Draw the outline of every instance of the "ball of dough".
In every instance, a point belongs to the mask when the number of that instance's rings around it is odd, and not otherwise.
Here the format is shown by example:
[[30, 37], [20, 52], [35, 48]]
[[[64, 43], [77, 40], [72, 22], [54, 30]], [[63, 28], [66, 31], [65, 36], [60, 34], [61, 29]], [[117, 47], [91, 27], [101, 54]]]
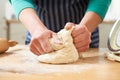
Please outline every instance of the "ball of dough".
[[[79, 58], [78, 52], [77, 51], [73, 43], [73, 40], [71, 34], [72, 30], [76, 27], [73, 26], [72, 28], [68, 30], [64, 29], [63, 29], [56, 34], [61, 37], [63, 42], [63, 45], [59, 46], [57, 45], [56, 47], [55, 44], [52, 42], [50, 42], [56, 50], [52, 52], [38, 56], [38, 60], [41, 62], [47, 63], [58, 64], [65, 63], [69, 63], [77, 61]], [[52, 41], [51, 39], [50, 41]]]

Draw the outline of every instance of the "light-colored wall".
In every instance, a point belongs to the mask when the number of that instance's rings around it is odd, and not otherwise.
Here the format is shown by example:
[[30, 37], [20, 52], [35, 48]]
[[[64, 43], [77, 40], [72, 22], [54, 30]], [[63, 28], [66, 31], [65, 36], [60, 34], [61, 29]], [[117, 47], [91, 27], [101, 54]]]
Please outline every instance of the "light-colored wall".
[[[7, 33], [6, 30], [7, 26], [5, 22], [5, 18], [10, 19], [10, 16], [8, 16], [12, 14], [10, 13], [14, 12], [12, 10], [14, 9], [10, 9], [12, 8], [10, 4], [8, 4], [8, 0], [1, 0], [0, 3], [0, 7], [1, 5], [0, 10], [0, 38], [6, 38], [7, 37], [6, 34]], [[11, 40], [15, 40], [19, 42], [20, 44], [24, 44], [25, 40], [25, 36], [26, 30], [24, 26], [20, 23], [11, 23], [10, 26], [10, 32], [11, 30], [10, 34], [10, 38]], [[10, 7], [10, 8], [8, 7], [9, 5]], [[7, 18], [6, 16], [7, 14]]]
[[0, 7], [1, 5], [0, 10], [0, 23], [3, 19], [5, 14], [5, 4], [7, 0], [1, 0], [0, 3]]
[[109, 35], [111, 29], [114, 24], [114, 22], [110, 23], [103, 23], [99, 25], [100, 39], [100, 48], [107, 48], [107, 43]]
[[6, 30], [5, 28], [6, 28], [5, 21], [4, 17], [5, 19], [5, 4], [7, 0], [1, 0], [0, 3], [0, 7], [1, 5], [0, 10], [0, 37], [5, 37], [6, 33], [5, 34]]
[[1, 0], [0, 3], [0, 7], [1, 5], [0, 10], [2, 10], [2, 12], [0, 12], [0, 18], [4, 13], [4, 8], [2, 8], [6, 5], [4, 5], [7, 0]]

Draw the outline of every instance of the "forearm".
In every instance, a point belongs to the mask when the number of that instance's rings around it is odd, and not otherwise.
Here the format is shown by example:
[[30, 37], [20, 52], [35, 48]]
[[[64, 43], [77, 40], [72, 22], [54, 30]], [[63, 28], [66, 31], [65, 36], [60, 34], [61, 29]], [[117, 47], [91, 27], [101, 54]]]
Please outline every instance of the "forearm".
[[105, 16], [111, 2], [111, 0], [89, 0], [88, 6], [86, 12], [90, 12], [90, 11], [94, 12], [99, 15], [103, 20]]
[[95, 29], [102, 21], [101, 17], [97, 14], [93, 12], [87, 12], [80, 23], [81, 26], [81, 24], [86, 26], [90, 32], [93, 32]]
[[89, 0], [88, 7], [85, 15], [80, 24], [82, 24], [86, 25], [86, 26], [90, 32], [93, 32], [96, 27], [101, 23], [105, 16], [111, 2], [111, 0]]
[[28, 30], [31, 34], [31, 35], [35, 32], [37, 31], [35, 30], [38, 30], [42, 32], [43, 31], [47, 29], [43, 23], [41, 21], [37, 15], [34, 9], [30, 8], [28, 8], [24, 9], [21, 13], [20, 12], [19, 19]]

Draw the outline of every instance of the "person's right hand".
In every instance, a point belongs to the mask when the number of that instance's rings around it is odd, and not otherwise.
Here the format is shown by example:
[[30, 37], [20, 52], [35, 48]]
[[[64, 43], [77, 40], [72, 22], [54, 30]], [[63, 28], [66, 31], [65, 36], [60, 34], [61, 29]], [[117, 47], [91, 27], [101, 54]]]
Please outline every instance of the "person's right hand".
[[33, 34], [32, 35], [31, 41], [30, 44], [30, 49], [34, 54], [38, 55], [46, 53], [53, 51], [53, 50], [49, 41], [50, 38], [54, 38], [54, 42], [59, 44], [60, 43], [61, 44], [60, 40], [58, 39], [57, 34], [47, 29], [43, 31], [37, 31]]
[[54, 43], [59, 43], [60, 41], [58, 37], [57, 38], [57, 34], [47, 29], [47, 28], [40, 19], [36, 13], [37, 12], [33, 9], [31, 8], [27, 8], [23, 10], [22, 10], [19, 16], [19, 18], [22, 23], [27, 29], [29, 31], [31, 35], [31, 40], [29, 48], [30, 48], [30, 51], [37, 55], [44, 54], [42, 53], [47, 53], [53, 51], [53, 50], [50, 44], [49, 40], [51, 37]]

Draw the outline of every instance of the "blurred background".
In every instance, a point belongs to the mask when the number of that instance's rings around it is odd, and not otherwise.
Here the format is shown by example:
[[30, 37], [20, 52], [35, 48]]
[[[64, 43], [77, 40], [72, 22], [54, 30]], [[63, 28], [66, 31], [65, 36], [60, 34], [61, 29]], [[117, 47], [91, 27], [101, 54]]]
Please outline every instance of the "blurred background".
[[[1, 7], [0, 8], [0, 38], [5, 38], [11, 40], [15, 40], [19, 42], [20, 44], [24, 44], [25, 39], [26, 31], [25, 27], [18, 21], [17, 20], [15, 16], [14, 12], [11, 6], [8, 1], [9, 0], [1, 0], [0, 3]], [[120, 18], [120, 8], [119, 10], [120, 4], [119, 6], [120, 0], [112, 0], [112, 2], [110, 6], [106, 16], [105, 17], [104, 21], [99, 25], [100, 33], [100, 47], [103, 48], [107, 47], [107, 41], [109, 33], [115, 21], [119, 18]]]
[[1, 37], [4, 38], [12, 40], [15, 40], [19, 42], [20, 44], [24, 44], [25, 40], [26, 30], [24, 26], [19, 22], [18, 21], [15, 16], [14, 12], [8, 0], [1, 0], [0, 3], [1, 7], [0, 8], [0, 39]]

